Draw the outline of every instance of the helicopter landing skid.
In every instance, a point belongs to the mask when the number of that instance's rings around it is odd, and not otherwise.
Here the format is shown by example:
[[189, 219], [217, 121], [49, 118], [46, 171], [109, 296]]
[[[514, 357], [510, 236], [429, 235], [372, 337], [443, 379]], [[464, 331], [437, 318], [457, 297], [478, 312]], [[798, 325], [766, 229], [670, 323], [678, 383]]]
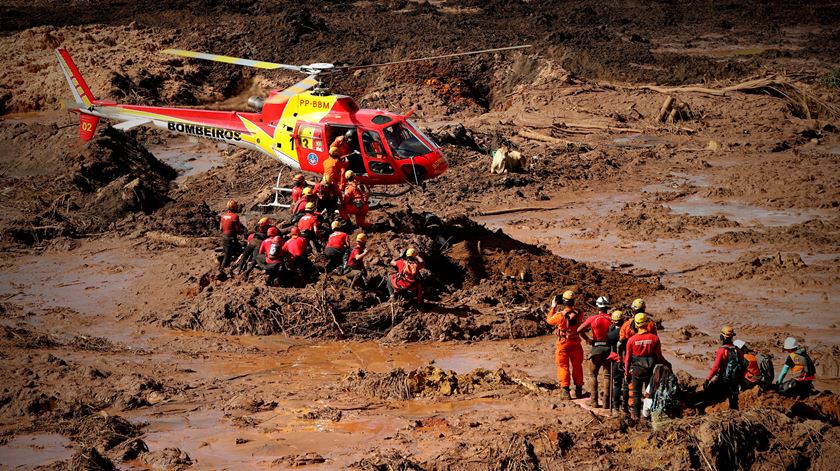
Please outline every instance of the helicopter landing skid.
[[267, 203], [257, 205], [260, 207], [284, 208], [288, 209], [292, 206], [290, 204], [286, 204], [280, 203], [280, 198], [283, 193], [290, 193], [293, 191], [288, 188], [280, 187], [280, 185], [282, 174], [282, 169], [278, 174], [278, 176], [275, 185], [271, 188], [274, 192], [274, 201]]

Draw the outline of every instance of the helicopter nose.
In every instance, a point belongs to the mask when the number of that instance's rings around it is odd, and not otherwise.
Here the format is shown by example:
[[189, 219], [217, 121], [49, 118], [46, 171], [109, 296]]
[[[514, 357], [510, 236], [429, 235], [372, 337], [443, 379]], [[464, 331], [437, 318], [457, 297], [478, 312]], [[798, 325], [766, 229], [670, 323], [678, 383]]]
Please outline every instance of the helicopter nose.
[[427, 180], [438, 176], [445, 172], [448, 168], [449, 164], [446, 158], [441, 152], [437, 150], [424, 155], [415, 157], [411, 163], [402, 164], [401, 169], [407, 179], [412, 182], [416, 181], [418, 182]]
[[424, 156], [427, 161], [426, 167], [428, 170], [427, 178], [433, 178], [442, 175], [449, 167], [449, 163], [447, 157], [439, 150], [435, 150], [435, 151]]

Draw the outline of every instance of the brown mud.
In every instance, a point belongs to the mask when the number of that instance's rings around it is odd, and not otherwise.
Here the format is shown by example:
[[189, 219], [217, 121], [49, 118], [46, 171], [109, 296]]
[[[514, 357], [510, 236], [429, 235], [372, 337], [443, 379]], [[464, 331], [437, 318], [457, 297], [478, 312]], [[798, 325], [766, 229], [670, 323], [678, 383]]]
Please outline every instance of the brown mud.
[[[838, 6], [822, 3], [603, 4], [596, 2], [331, 2], [314, 8], [283, 0], [272, 2], [85, 3], [7, 2], [0, 8], [0, 78], [0, 233], [4, 252], [0, 258], [0, 467], [20, 469], [608, 469], [831, 469], [840, 455], [840, 350], [836, 312], [840, 282], [840, 184], [839, 88], [831, 80], [839, 67]], [[262, 156], [144, 129], [124, 133], [102, 126], [91, 143], [78, 141], [75, 117], [58, 111], [60, 101], [70, 96], [51, 50], [67, 46], [97, 97], [133, 103], [243, 109], [248, 96], [293, 83], [296, 77], [158, 55], [167, 46], [296, 64], [320, 61], [362, 64], [529, 42], [532, 50], [383, 69], [336, 78], [328, 85], [370, 107], [408, 111], [442, 144], [452, 166], [446, 174], [371, 213], [371, 289], [366, 295], [347, 287], [344, 279], [317, 273], [286, 288], [214, 276], [217, 218], [227, 198], [242, 201], [248, 225], [261, 216], [280, 167]], [[653, 427], [592, 408], [587, 400], [563, 401], [556, 389], [553, 338], [543, 320], [550, 295], [575, 286], [584, 305], [605, 294], [619, 307], [644, 296], [683, 388], [681, 417]], [[740, 395], [740, 412], [715, 404], [702, 416], [693, 407], [713, 359], [720, 325], [729, 324], [755, 349], [772, 355], [779, 372], [784, 338], [793, 335], [806, 345], [817, 363], [817, 395], [799, 400], [753, 390]], [[411, 243], [427, 256], [427, 305], [416, 307], [388, 302], [383, 284], [390, 259]], [[645, 87], [654, 84], [720, 88], [771, 74], [797, 87], [730, 92], [723, 96], [680, 91], [669, 93], [691, 110], [674, 124], [656, 119], [667, 94]], [[526, 168], [521, 173], [491, 174], [488, 151], [503, 143], [523, 153]]]

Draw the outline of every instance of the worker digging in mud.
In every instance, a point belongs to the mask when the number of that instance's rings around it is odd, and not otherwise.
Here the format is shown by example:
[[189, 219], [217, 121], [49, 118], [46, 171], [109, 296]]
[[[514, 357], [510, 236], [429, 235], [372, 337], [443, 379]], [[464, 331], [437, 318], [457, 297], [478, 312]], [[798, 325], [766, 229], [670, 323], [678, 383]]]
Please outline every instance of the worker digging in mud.
[[367, 281], [367, 272], [364, 260], [367, 255], [367, 250], [366, 245], [368, 237], [365, 233], [361, 233], [356, 236], [356, 242], [353, 248], [348, 255], [342, 271], [345, 278], [349, 280], [349, 287], [365, 289]]
[[417, 253], [415, 248], [409, 247], [397, 258], [391, 261], [391, 265], [397, 269], [396, 273], [391, 274], [388, 286], [391, 301], [398, 297], [410, 299], [414, 298], [419, 306], [422, 302], [422, 286], [420, 282], [419, 275], [420, 270], [424, 267], [424, 260]]
[[297, 227], [292, 227], [290, 233], [290, 237], [283, 246], [286, 257], [286, 266], [292, 273], [301, 274], [306, 271], [308, 260], [307, 256], [308, 254], [309, 243], [305, 238], [301, 237], [301, 230]]
[[238, 255], [241, 250], [241, 246], [237, 237], [244, 232], [244, 227], [241, 223], [238, 214], [239, 206], [237, 202], [231, 199], [226, 204], [227, 209], [220, 219], [220, 228], [222, 239], [223, 256], [220, 262], [219, 267], [220, 273], [224, 273], [224, 271], [230, 264], [233, 259]]
[[348, 166], [347, 159], [353, 152], [351, 144], [355, 132], [351, 129], [335, 138], [329, 148], [329, 158], [323, 162], [324, 175], [329, 177], [329, 180], [335, 187], [336, 192], [339, 193], [343, 190], [345, 181], [345, 172]]
[[350, 250], [349, 234], [341, 229], [341, 221], [336, 220], [331, 223], [331, 232], [327, 239], [324, 251], [324, 256], [327, 261], [325, 269], [328, 273], [343, 265], [345, 258]]
[[[807, 349], [801, 346], [794, 337], [789, 337], [784, 340], [783, 350], [788, 354], [777, 381], [779, 394], [786, 396], [804, 398], [811, 394], [816, 373], [815, 364], [807, 353]], [[788, 373], [795, 375], [791, 380], [784, 381]]]
[[721, 328], [719, 337], [721, 344], [716, 353], [715, 361], [704, 383], [705, 400], [706, 404], [727, 399], [731, 410], [739, 409], [738, 400], [740, 385], [744, 372], [744, 363], [739, 351], [733, 344], [735, 335], [733, 327], [726, 325]]
[[240, 258], [237, 268], [238, 272], [244, 276], [246, 280], [256, 264], [256, 257], [262, 243], [268, 236], [267, 232], [272, 223], [268, 217], [262, 217], [259, 221], [254, 231], [248, 237], [244, 252]]
[[291, 199], [292, 205], [293, 207], [302, 196], [303, 189], [306, 187], [305, 177], [301, 174], [296, 174], [293, 179], [293, 187], [291, 193]]
[[623, 364], [623, 351], [619, 353], [619, 340], [620, 328], [624, 321], [624, 313], [620, 310], [614, 310], [611, 314], [611, 324], [607, 334], [607, 341], [610, 348], [610, 352], [607, 358], [610, 375], [610, 402], [608, 406], [612, 415], [617, 415], [621, 408], [627, 413], [627, 405], [623, 398], [624, 369]]
[[302, 190], [301, 197], [291, 207], [291, 214], [292, 212], [291, 222], [295, 224], [304, 216], [306, 207], [308, 203], [315, 203], [315, 196], [312, 187], [306, 187]]
[[627, 342], [624, 364], [625, 374], [625, 380], [630, 382], [629, 397], [632, 418], [638, 420], [641, 414], [643, 396], [645, 389], [651, 378], [656, 364], [663, 364], [671, 368], [670, 364], [663, 356], [661, 350], [661, 344], [657, 335], [648, 331], [652, 324], [644, 312], [640, 312], [635, 315], [633, 320], [637, 331]]
[[341, 217], [346, 219], [348, 215], [354, 215], [356, 224], [359, 228], [364, 229], [370, 227], [366, 221], [366, 216], [369, 211], [368, 193], [366, 187], [362, 184], [356, 181], [354, 172], [348, 169], [345, 174], [346, 176], [346, 185], [342, 199], [342, 210]]
[[308, 202], [305, 207], [304, 214], [299, 220], [296, 227], [300, 230], [300, 236], [306, 240], [312, 249], [313, 253], [320, 253], [320, 223], [319, 218], [315, 211], [315, 202]]
[[[608, 359], [611, 350], [608, 338], [608, 332], [612, 325], [612, 321], [609, 313], [610, 303], [608, 297], [602, 296], [596, 300], [597, 313], [587, 318], [577, 329], [581, 338], [592, 347], [588, 358], [591, 364], [590, 371], [592, 376], [591, 405], [595, 408], [601, 407], [602, 402], [600, 401], [598, 376], [602, 367], [604, 371], [604, 406], [609, 408], [610, 388], [611, 380]], [[592, 330], [592, 339], [586, 334]]]
[[275, 285], [285, 267], [284, 263], [286, 254], [284, 248], [284, 243], [282, 238], [279, 234], [279, 230], [273, 226], [267, 230], [267, 237], [261, 244], [256, 258], [257, 266], [267, 274], [266, 283], [269, 287]]
[[[548, 325], [556, 326], [555, 333], [557, 337], [555, 359], [558, 371], [558, 381], [562, 389], [561, 394], [561, 399], [571, 399], [570, 389], [571, 385], [570, 374], [570, 364], [571, 366], [571, 376], [575, 385], [575, 398], [579, 399], [584, 397], [583, 389], [584, 377], [582, 368], [583, 352], [578, 328], [583, 321], [583, 312], [575, 306], [575, 291], [567, 290], [560, 296], [555, 296], [551, 302], [551, 307], [547, 316]], [[562, 310], [556, 311], [560, 302], [564, 306]]]

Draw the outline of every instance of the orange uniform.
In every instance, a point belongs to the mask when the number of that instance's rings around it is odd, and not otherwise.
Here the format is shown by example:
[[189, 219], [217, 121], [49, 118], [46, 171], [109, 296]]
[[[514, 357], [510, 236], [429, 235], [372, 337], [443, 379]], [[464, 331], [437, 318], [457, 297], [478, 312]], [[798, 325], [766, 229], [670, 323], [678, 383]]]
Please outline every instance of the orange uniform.
[[571, 365], [571, 376], [576, 386], [581, 388], [584, 384], [583, 364], [583, 350], [577, 329], [583, 321], [583, 313], [580, 309], [573, 307], [567, 307], [558, 312], [553, 306], [547, 314], [547, 324], [558, 327], [555, 332], [558, 336], [555, 359], [558, 370], [558, 381], [563, 388], [569, 388], [571, 383], [570, 378], [570, 363]]
[[345, 189], [341, 214], [342, 218], [346, 218], [349, 213], [355, 215], [356, 221], [356, 225], [363, 228], [367, 227], [366, 216], [369, 210], [368, 196], [363, 186], [354, 181], [349, 181]]
[[[634, 323], [634, 319], [631, 317], [621, 326], [619, 334], [619, 341], [626, 341], [638, 332], [638, 330]], [[650, 320], [646, 327], [646, 331], [652, 334], [657, 335], [657, 330], [654, 322]]]

